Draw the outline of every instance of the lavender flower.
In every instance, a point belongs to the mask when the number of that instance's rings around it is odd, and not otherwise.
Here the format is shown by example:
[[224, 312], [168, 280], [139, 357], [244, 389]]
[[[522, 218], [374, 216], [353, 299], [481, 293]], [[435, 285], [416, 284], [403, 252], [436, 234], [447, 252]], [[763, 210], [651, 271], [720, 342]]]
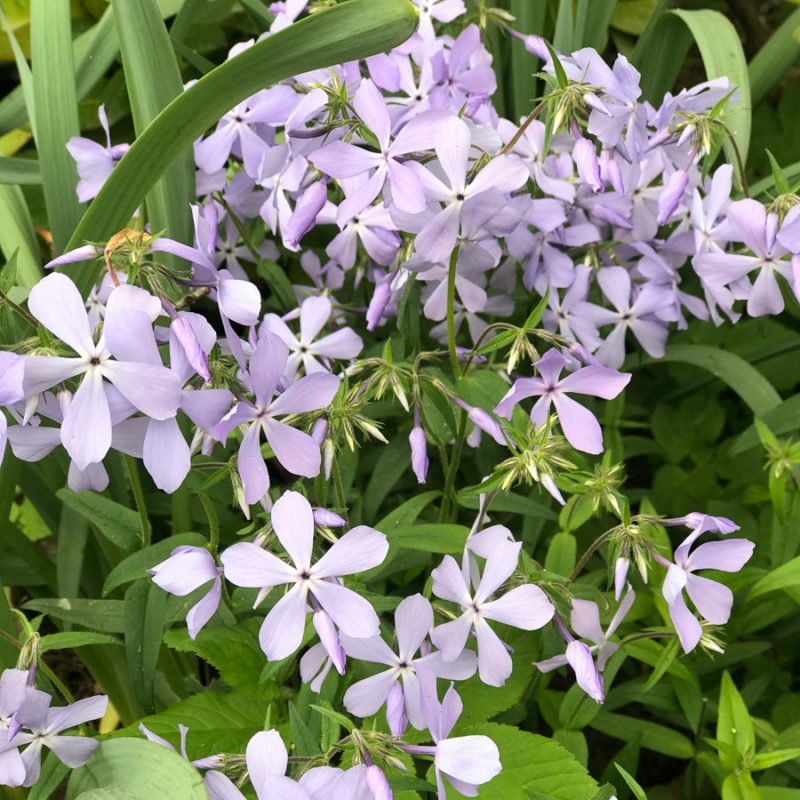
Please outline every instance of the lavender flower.
[[363, 525], [350, 530], [321, 558], [312, 565], [312, 553], [314, 529], [313, 511], [307, 500], [297, 492], [290, 491], [283, 494], [273, 507], [271, 517], [272, 525], [281, 544], [292, 560], [291, 566], [253, 543], [236, 543], [220, 555], [226, 578], [236, 585], [266, 590], [278, 585], [287, 585], [291, 587], [268, 614], [261, 628], [259, 639], [268, 660], [279, 660], [293, 654], [301, 644], [309, 597], [317, 608], [323, 608], [342, 632], [354, 638], [377, 637], [379, 630], [377, 616], [368, 602], [339, 582], [338, 578], [372, 568], [383, 561], [388, 550], [388, 543], [384, 534]]

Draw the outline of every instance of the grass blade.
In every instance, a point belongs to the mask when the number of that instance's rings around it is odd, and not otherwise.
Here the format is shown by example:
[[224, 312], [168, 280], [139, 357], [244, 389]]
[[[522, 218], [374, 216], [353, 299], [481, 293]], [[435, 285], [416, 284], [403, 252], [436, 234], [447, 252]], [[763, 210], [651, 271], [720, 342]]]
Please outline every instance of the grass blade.
[[552, 45], [558, 53], [567, 53], [571, 52], [575, 33], [575, 24], [573, 13], [573, 6], [572, 2], [562, 2], [558, 3], [558, 11], [556, 19], [555, 30]]
[[[260, 89], [298, 73], [353, 59], [362, 58], [392, 48], [409, 37], [417, 25], [417, 9], [407, 0], [385, 0], [378, 5], [370, 0], [351, 0], [346, 3], [317, 13], [258, 43], [218, 67], [173, 100], [143, 132], [120, 162], [82, 219], [70, 242], [72, 248], [85, 241], [102, 241], [123, 227], [144, 196], [175, 160], [190, 150], [192, 143], [233, 106]], [[87, 289], [92, 276], [92, 268], [73, 269], [72, 273]]]
[[757, 104], [772, 88], [784, 79], [800, 55], [800, 9], [796, 9], [776, 30], [751, 61], [748, 69], [751, 87], [753, 105]]
[[605, 49], [608, 41], [608, 32], [611, 21], [617, 6], [617, 0], [592, 0], [586, 3], [585, 21], [582, 26], [580, 39], [576, 36], [575, 47], [592, 47], [601, 52]]
[[17, 158], [12, 158], [0, 156], [0, 184], [34, 185], [41, 184], [42, 180], [39, 162], [33, 159]]
[[[513, 108], [513, 120], [516, 121], [529, 114], [533, 107], [533, 102], [538, 93], [537, 79], [533, 76], [538, 67], [538, 62], [525, 48], [523, 43], [517, 39], [509, 37], [507, 43], [510, 49], [512, 83], [510, 100]], [[511, 0], [511, 12], [516, 18], [514, 28], [524, 34], [544, 34], [547, 6], [546, 0]]]
[[40, 160], [45, 201], [55, 249], [60, 253], [69, 239], [82, 214], [75, 190], [78, 178], [75, 163], [65, 147], [71, 137], [79, 135], [78, 109], [75, 85], [71, 33], [71, 13], [69, 0], [31, 0], [31, 45], [34, 101], [36, 109], [36, 122], [35, 137]]
[[0, 249], [7, 262], [16, 251], [17, 284], [30, 288], [40, 279], [41, 274], [38, 255], [38, 247], [32, 221], [20, 186], [0, 185]]
[[[137, 135], [141, 134], [147, 127], [172, 100], [183, 92], [183, 84], [170, 39], [154, 0], [114, 0], [113, 8], [119, 40], [127, 89]], [[171, 238], [187, 243], [191, 241], [192, 231], [190, 204], [194, 198], [194, 164], [191, 150], [187, 149], [160, 178], [146, 197], [147, 218], [153, 232], [167, 230]]]

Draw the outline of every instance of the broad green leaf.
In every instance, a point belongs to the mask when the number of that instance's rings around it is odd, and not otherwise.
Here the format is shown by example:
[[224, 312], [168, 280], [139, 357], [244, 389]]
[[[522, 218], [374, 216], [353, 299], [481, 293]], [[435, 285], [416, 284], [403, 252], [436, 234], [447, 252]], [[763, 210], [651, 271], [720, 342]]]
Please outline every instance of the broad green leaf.
[[270, 686], [259, 682], [261, 672], [266, 662], [264, 654], [259, 644], [258, 633], [262, 620], [254, 617], [234, 625], [214, 628], [206, 627], [200, 632], [195, 640], [191, 640], [186, 629], [174, 629], [167, 632], [164, 637], [165, 643], [171, 648], [180, 652], [191, 652], [203, 659], [216, 669], [223, 681], [234, 689], [248, 692], [254, 696], [266, 696], [273, 691]]
[[657, 723], [620, 714], [602, 711], [590, 723], [591, 727], [609, 736], [627, 741], [635, 738], [642, 747], [678, 759], [691, 759], [694, 755], [694, 746], [690, 740], [673, 729]]
[[[572, 2], [559, 2], [558, 5], [553, 40], [553, 47], [557, 52], [566, 53], [572, 52], [575, 35], [575, 22]], [[555, 54], [550, 53], [554, 56], [553, 61], [560, 88], [564, 88], [564, 80], [566, 76], [563, 67]]]
[[109, 572], [105, 580], [102, 593], [105, 597], [120, 586], [146, 576], [147, 570], [166, 560], [174, 549], [179, 546], [192, 546], [203, 547], [207, 542], [206, 536], [196, 533], [181, 533], [138, 551], [127, 557]]
[[770, 37], [753, 58], [748, 67], [752, 96], [752, 102], [754, 106], [776, 85], [782, 81], [800, 56], [800, 8], [789, 15]]
[[28, 601], [22, 607], [59, 619], [82, 625], [104, 633], [123, 633], [125, 629], [123, 609], [124, 602], [115, 600], [96, 600], [80, 598], [45, 598]]
[[393, 437], [391, 442], [380, 450], [375, 466], [367, 481], [364, 493], [364, 519], [369, 520], [374, 519], [383, 502], [395, 487], [402, 476], [411, 468], [410, 447], [407, 437], [403, 436]]
[[38, 246], [30, 214], [21, 189], [17, 186], [0, 184], [0, 249], [7, 263], [16, 253], [16, 268], [17, 282], [27, 288], [32, 287], [41, 277], [41, 270], [39, 265]]
[[[720, 12], [708, 9], [693, 10], [674, 10], [664, 14], [654, 28], [653, 36], [657, 38], [658, 46], [650, 46], [641, 52], [635, 62], [641, 73], [641, 85], [644, 98], [659, 105], [665, 93], [673, 87], [692, 41], [698, 45], [708, 79], [727, 77], [738, 90], [739, 96], [735, 103], [730, 103], [723, 116], [736, 141], [743, 160], [747, 158], [751, 127], [751, 105], [749, 76], [740, 38], [732, 23]], [[726, 141], [728, 160], [736, 166]]]
[[628, 773], [625, 769], [618, 764], [615, 763], [615, 767], [622, 777], [634, 796], [638, 800], [647, 800], [646, 794], [635, 778]]
[[54, 650], [77, 648], [89, 645], [100, 645], [104, 644], [119, 645], [123, 645], [123, 641], [113, 636], [98, 633], [88, 632], [65, 632], [50, 634], [41, 637], [40, 643], [42, 653]]
[[157, 744], [138, 738], [120, 738], [104, 741], [86, 765], [74, 771], [70, 780], [67, 793], [67, 800], [118, 800], [150, 800], [164, 796], [167, 790], [170, 800], [207, 800], [208, 795], [204, 785], [202, 774], [177, 753]]
[[[141, 721], [147, 728], [176, 746], [180, 745], [179, 724], [188, 725], [187, 750], [190, 758], [200, 758], [218, 752], [243, 753], [250, 738], [263, 728], [266, 710], [263, 703], [247, 693], [232, 692], [228, 693], [206, 691], [184, 700], [157, 714], [145, 717]], [[139, 736], [137, 723], [114, 733], [115, 737]], [[162, 794], [155, 793], [150, 799], [161, 798]]]
[[[503, 768], [499, 775], [480, 788], [480, 796], [490, 799], [497, 798], [504, 800], [525, 800], [536, 793], [551, 800], [592, 800], [599, 788], [583, 766], [562, 746], [551, 739], [506, 725], [486, 723], [460, 730], [458, 735], [484, 735], [493, 740], [498, 747]], [[460, 794], [448, 788], [448, 796], [460, 798]]]
[[[525, 48], [523, 42], [513, 37], [507, 37], [504, 42], [506, 46], [510, 45], [510, 58], [511, 62], [510, 77], [512, 85], [513, 111], [512, 119], [516, 122], [530, 113], [534, 106], [534, 100], [537, 96], [537, 81], [534, 76], [535, 68], [532, 64], [530, 55]], [[547, 12], [547, 0], [510, 0], [510, 9], [515, 19], [514, 28], [524, 34], [543, 34]]]
[[800, 788], [791, 788], [775, 786], [766, 786], [759, 783], [758, 790], [762, 800], [800, 800]]
[[67, 488], [62, 488], [56, 494], [60, 500], [90, 521], [103, 536], [126, 552], [132, 552], [140, 542], [140, 520], [137, 513], [102, 495], [92, 492], [75, 492]]
[[769, 592], [792, 588], [800, 585], [800, 556], [799, 556], [773, 570], [756, 582], [749, 591], [749, 597], [754, 598], [758, 596]]
[[618, 4], [618, 0], [583, 0], [579, 5], [576, 21], [575, 39], [574, 44], [575, 48], [590, 47], [602, 52], [608, 40], [608, 29], [610, 25]]
[[76, 195], [77, 177], [76, 164], [66, 148], [67, 140], [80, 134], [73, 62], [70, 5], [69, 0], [31, 0], [31, 41], [33, 90], [36, 113], [35, 139], [41, 167], [43, 188], [49, 224], [52, 232], [54, 248], [61, 253], [81, 216], [81, 208]]
[[24, 158], [16, 158], [0, 156], [0, 184], [32, 185], [41, 184], [42, 180], [40, 165], [38, 161], [34, 159]]
[[575, 567], [577, 550], [577, 542], [575, 536], [569, 533], [564, 532], [560, 532], [555, 534], [552, 539], [546, 555], [545, 564], [545, 569], [565, 576], [569, 576]]
[[749, 772], [742, 772], [728, 775], [723, 782], [721, 792], [722, 800], [762, 800], [762, 797]]
[[[393, 47], [405, 41], [416, 28], [418, 11], [409, 0], [351, 0], [310, 16], [262, 40], [204, 76], [169, 104], [137, 139], [115, 169], [81, 221], [68, 246], [76, 247], [85, 241], [103, 241], [122, 228], [150, 189], [176, 160], [190, 150], [192, 143], [234, 106], [259, 90], [295, 74], [354, 59], [363, 58]], [[91, 275], [83, 268], [83, 287], [88, 288]]]
[[126, 592], [124, 606], [126, 654], [135, 692], [138, 699], [145, 711], [152, 711], [154, 707], [155, 678], [166, 614], [167, 594], [148, 579], [143, 579], [132, 584]]
[[376, 529], [389, 536], [399, 527], [413, 524], [423, 510], [435, 499], [441, 495], [439, 491], [431, 490], [419, 494], [403, 503], [375, 524]]
[[[126, 84], [136, 132], [138, 137], [171, 101], [183, 92], [183, 83], [167, 31], [164, 25], [155, 0], [114, 0], [112, 5], [121, 52]], [[187, 149], [164, 173], [149, 192], [146, 199], [147, 217], [153, 231], [166, 230], [169, 237], [185, 243], [191, 243], [192, 229], [190, 205], [195, 198], [194, 162], [191, 151]]]
[[716, 733], [716, 738], [721, 741], [734, 746], [741, 755], [754, 751], [755, 739], [752, 720], [747, 708], [728, 671], [722, 674]]
[[649, 24], [658, 13], [659, 6], [666, 5], [663, 1], [659, 4], [659, 0], [618, 0], [611, 22], [612, 26], [616, 29], [632, 35], [643, 37]]
[[313, 756], [321, 753], [321, 746], [319, 741], [301, 715], [297, 710], [297, 705], [291, 701], [288, 706], [291, 737], [296, 751], [299, 756]]
[[426, 551], [432, 553], [462, 554], [469, 530], [466, 526], [451, 524], [426, 523], [422, 524], [403, 525], [397, 528], [388, 538], [391, 546], [409, 549]]
[[642, 359], [641, 365], [666, 362], [678, 362], [694, 365], [709, 372], [721, 380], [737, 393], [756, 416], [763, 417], [781, 404], [780, 396], [766, 378], [744, 359], [733, 353], [714, 347], [693, 344], [689, 345], [673, 345], [668, 347], [665, 356], [658, 360]]
[[[517, 493], [508, 492], [497, 494], [492, 501], [490, 509], [494, 511], [507, 512], [524, 516], [536, 517], [551, 520], [555, 520], [557, 516], [548, 506], [532, 497], [527, 497]], [[479, 510], [479, 497], [474, 494], [458, 493], [458, 504], [466, 509]]]

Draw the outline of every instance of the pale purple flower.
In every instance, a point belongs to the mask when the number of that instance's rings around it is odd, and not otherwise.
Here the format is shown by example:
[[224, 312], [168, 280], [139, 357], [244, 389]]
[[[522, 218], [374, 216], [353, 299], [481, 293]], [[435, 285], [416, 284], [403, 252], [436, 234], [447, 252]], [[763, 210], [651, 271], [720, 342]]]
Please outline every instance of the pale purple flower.
[[14, 669], [5, 669], [0, 677], [0, 734], [7, 732], [7, 736], [0, 736], [0, 784], [10, 786], [22, 786], [26, 776], [26, 766], [22, 759], [18, 749], [18, 742], [13, 738], [20, 726], [15, 716], [31, 688], [31, 674], [28, 670]]
[[445, 263], [457, 243], [465, 201], [489, 190], [504, 193], [512, 192], [524, 185], [528, 178], [528, 170], [523, 162], [515, 155], [496, 156], [467, 183], [467, 176], [472, 135], [466, 122], [455, 116], [449, 116], [436, 123], [436, 138], [434, 148], [438, 158], [436, 174], [429, 168], [420, 168], [416, 171], [422, 179], [427, 199], [437, 204], [443, 204], [417, 234], [415, 243], [416, 251], [422, 259], [436, 263]]
[[275, 456], [284, 468], [296, 475], [314, 477], [319, 474], [321, 463], [320, 448], [309, 435], [278, 420], [277, 416], [315, 411], [327, 407], [339, 387], [339, 378], [322, 371], [302, 378], [276, 397], [275, 393], [289, 360], [289, 349], [283, 341], [271, 333], [260, 339], [250, 358], [250, 378], [255, 396], [255, 403], [243, 399], [209, 432], [224, 443], [230, 431], [241, 425], [247, 425], [239, 450], [238, 467], [245, 490], [245, 502], [249, 504], [258, 502], [268, 490], [270, 483], [268, 470], [261, 452], [261, 436], [263, 432]]
[[403, 735], [405, 718], [418, 730], [425, 729], [425, 720], [420, 703], [420, 692], [417, 677], [418, 670], [428, 670], [438, 676], [462, 681], [474, 674], [476, 667], [475, 655], [469, 651], [460, 652], [455, 660], [445, 662], [439, 653], [433, 652], [417, 656], [433, 626], [433, 610], [429, 601], [417, 593], [404, 599], [395, 610], [395, 628], [397, 639], [397, 652], [391, 649], [379, 636], [366, 639], [343, 636], [342, 640], [348, 656], [358, 660], [384, 664], [389, 668], [351, 685], [345, 694], [343, 702], [350, 713], [360, 717], [368, 717], [375, 713], [385, 704], [394, 686], [399, 685], [402, 696], [395, 697], [392, 709], [387, 704], [387, 720], [394, 735]]
[[[597, 658], [597, 670], [602, 673], [609, 659], [619, 648], [619, 643], [609, 641], [629, 611], [635, 599], [635, 594], [629, 583], [627, 592], [604, 632], [601, 625], [598, 604], [592, 601], [573, 599], [570, 621], [571, 626], [577, 635], [591, 643], [587, 650]], [[570, 663], [574, 667], [566, 654], [556, 656], [534, 664], [542, 672], [547, 672]]]
[[166, 748], [174, 752], [179, 752], [182, 757], [198, 769], [216, 769], [220, 767], [222, 763], [222, 758], [219, 754], [193, 760], [189, 759], [186, 747], [187, 737], [189, 730], [188, 726], [181, 724], [178, 725], [180, 738], [180, 748], [178, 750], [168, 741], [147, 728], [143, 723], [139, 723], [138, 728], [144, 737], [150, 741]]
[[582, 136], [578, 136], [572, 151], [572, 156], [577, 168], [579, 176], [594, 192], [602, 192], [603, 186], [599, 163], [594, 142]]
[[680, 205], [689, 184], [689, 176], [686, 170], [675, 170], [665, 182], [663, 191], [658, 200], [658, 210], [657, 221], [660, 226], [669, 221]]
[[[355, 265], [359, 240], [369, 257], [379, 264], [388, 266], [394, 260], [400, 241], [395, 224], [387, 208], [381, 205], [369, 206], [358, 213], [348, 214], [347, 199], [340, 205], [336, 221], [341, 230], [330, 242], [326, 248], [327, 255], [347, 271]], [[361, 184], [360, 179], [352, 178], [341, 181], [347, 197]]]
[[347, 214], [358, 214], [383, 192], [387, 181], [391, 189], [392, 203], [405, 213], [418, 213], [425, 210], [425, 198], [421, 181], [415, 171], [407, 165], [404, 157], [413, 152], [429, 150], [434, 141], [434, 121], [442, 121], [442, 115], [433, 111], [434, 117], [420, 116], [405, 125], [393, 139], [391, 119], [385, 100], [373, 82], [365, 79], [361, 83], [353, 99], [353, 106], [363, 122], [376, 137], [380, 152], [371, 151], [348, 142], [336, 141], [309, 155], [309, 159], [314, 166], [336, 179], [351, 178], [375, 170], [347, 199]]
[[733, 594], [730, 588], [720, 583], [694, 574], [699, 570], [710, 569], [737, 573], [752, 556], [755, 544], [745, 539], [731, 539], [707, 542], [691, 551], [692, 544], [704, 531], [705, 524], [701, 523], [674, 552], [674, 564], [660, 557], [656, 559], [668, 569], [661, 592], [668, 604], [669, 612], [684, 651], [688, 653], [696, 647], [702, 636], [702, 626], [688, 608], [683, 596], [684, 589], [703, 618], [714, 625], [724, 625], [729, 619], [733, 602]]
[[422, 708], [434, 745], [401, 745], [401, 749], [412, 754], [433, 756], [437, 785], [438, 800], [446, 800], [447, 795], [444, 782], [445, 777], [456, 791], [467, 797], [474, 797], [478, 795], [477, 787], [492, 780], [502, 769], [497, 746], [488, 736], [480, 735], [449, 737], [464, 708], [459, 696], [452, 686], [448, 689], [442, 702], [438, 700], [435, 675], [423, 669], [420, 673]]
[[449, 23], [466, 12], [466, 8], [463, 0], [413, 0], [419, 11], [419, 21], [418, 34], [424, 39], [430, 41], [435, 39], [435, 34], [433, 22]]
[[[0, 352], [0, 408], [11, 405], [23, 399], [25, 395], [23, 387], [25, 360], [21, 357], [11, 352]], [[6, 441], [7, 419], [0, 409], [0, 465], [2, 464]]]
[[[249, 741], [246, 750], [246, 760], [248, 775], [258, 800], [269, 800], [279, 797], [284, 800], [311, 800], [301, 784], [287, 777], [288, 753], [279, 733], [275, 730], [257, 732]], [[212, 800], [244, 800], [244, 796], [228, 777], [217, 771], [209, 771], [205, 777], [206, 788]]]
[[558, 350], [554, 348], [547, 351], [535, 365], [541, 377], [536, 378], [519, 378], [494, 410], [499, 415], [511, 419], [513, 408], [522, 400], [532, 396], [540, 396], [530, 412], [531, 420], [538, 426], [545, 425], [551, 405], [555, 406], [561, 427], [568, 441], [577, 449], [591, 453], [601, 453], [603, 449], [602, 431], [596, 418], [590, 411], [567, 396], [572, 392], [610, 399], [616, 398], [630, 381], [630, 374], [598, 366], [589, 366], [579, 369], [561, 380], [560, 375], [566, 365], [566, 360]]
[[477, 639], [479, 671], [481, 681], [493, 686], [502, 686], [511, 674], [512, 662], [506, 646], [487, 622], [491, 620], [526, 630], [536, 630], [545, 625], [553, 616], [554, 608], [543, 591], [532, 583], [517, 586], [496, 599], [490, 599], [516, 569], [521, 543], [506, 542], [499, 545], [486, 559], [482, 577], [474, 592], [470, 588], [470, 578], [468, 570], [461, 569], [451, 555], [446, 557], [432, 573], [434, 595], [459, 605], [462, 611], [461, 616], [434, 629], [431, 635], [432, 642], [440, 649], [443, 661], [453, 662], [463, 651], [471, 632]]
[[594, 354], [602, 364], [611, 369], [618, 369], [624, 361], [626, 332], [630, 330], [648, 354], [657, 359], [664, 355], [667, 332], [665, 325], [655, 319], [654, 314], [668, 301], [663, 289], [647, 284], [631, 297], [632, 288], [630, 276], [626, 268], [613, 266], [601, 268], [597, 273], [597, 281], [603, 293], [613, 306], [614, 311], [589, 303], [581, 303], [576, 308], [576, 313], [584, 316], [596, 326], [614, 325], [613, 329]]
[[409, 441], [411, 453], [411, 457], [412, 469], [417, 479], [419, 484], [425, 484], [429, 465], [429, 459], [427, 454], [425, 430], [417, 422], [409, 434]]
[[84, 137], [71, 137], [65, 146], [75, 161], [79, 178], [77, 186], [77, 194], [79, 202], [86, 202], [94, 198], [98, 193], [118, 162], [128, 150], [131, 145], [123, 144], [112, 146], [110, 136], [109, 125], [104, 105], [98, 107], [98, 116], [106, 137], [106, 142], [105, 146]]
[[[111, 445], [112, 425], [103, 379], [110, 381], [129, 402], [149, 417], [160, 421], [175, 416], [180, 400], [180, 386], [177, 376], [164, 366], [153, 362], [153, 350], [157, 353], [152, 324], [162, 308], [160, 302], [142, 289], [125, 285], [117, 287], [110, 295], [103, 331], [97, 343], [93, 339], [83, 301], [74, 283], [63, 274], [53, 273], [44, 278], [30, 291], [28, 309], [45, 327], [77, 353], [77, 357], [26, 356], [24, 384], [26, 395], [33, 395], [78, 375], [84, 375], [61, 428], [62, 444], [80, 469], [102, 460]], [[111, 357], [125, 353], [119, 361]]]
[[781, 313], [784, 308], [784, 301], [776, 277], [776, 272], [793, 285], [791, 266], [783, 257], [788, 253], [778, 237], [779, 221], [777, 214], [767, 212], [762, 204], [749, 198], [730, 204], [727, 218], [730, 239], [744, 242], [754, 255], [713, 252], [697, 255], [694, 260], [695, 269], [705, 283], [712, 287], [730, 285], [757, 269], [758, 274], [749, 292], [746, 311], [752, 317]]
[[253, 543], [238, 543], [224, 551], [221, 556], [226, 578], [236, 585], [267, 590], [278, 585], [290, 585], [290, 589], [269, 612], [260, 630], [260, 643], [269, 660], [280, 660], [294, 653], [301, 644], [310, 596], [316, 607], [323, 608], [344, 634], [356, 638], [376, 637], [379, 632], [378, 617], [368, 602], [336, 579], [375, 567], [383, 561], [388, 550], [388, 542], [383, 534], [366, 526], [359, 526], [348, 531], [319, 560], [312, 564], [314, 529], [313, 511], [308, 501], [296, 491], [285, 492], [273, 505], [271, 520], [276, 536], [292, 561], [291, 565]]
[[294, 334], [284, 320], [276, 314], [266, 314], [260, 330], [262, 334], [267, 331], [279, 337], [287, 346], [290, 352], [284, 375], [290, 381], [294, 381], [301, 365], [307, 375], [320, 372], [330, 371], [330, 359], [351, 360], [357, 356], [363, 347], [363, 340], [351, 327], [345, 327], [320, 337], [320, 333], [331, 317], [333, 310], [331, 300], [326, 296], [312, 296], [305, 299], [299, 309], [300, 325], [300, 335]]
[[222, 569], [217, 566], [211, 553], [204, 548], [191, 546], [180, 546], [172, 550], [169, 558], [148, 570], [156, 585], [173, 595], [185, 597], [200, 587], [211, 582], [209, 590], [188, 612], [186, 618], [189, 636], [193, 640], [216, 612], [220, 602], [222, 585], [221, 579]]
[[17, 747], [28, 745], [21, 753], [26, 769], [25, 786], [31, 786], [38, 780], [41, 767], [41, 754], [44, 747], [53, 751], [58, 759], [69, 767], [74, 769], [85, 764], [100, 744], [98, 740], [84, 736], [65, 736], [61, 733], [68, 729], [102, 717], [105, 713], [108, 703], [107, 696], [97, 696], [80, 700], [64, 707], [50, 708], [52, 697], [39, 689], [30, 689], [15, 716], [16, 720], [24, 730], [13, 738]]

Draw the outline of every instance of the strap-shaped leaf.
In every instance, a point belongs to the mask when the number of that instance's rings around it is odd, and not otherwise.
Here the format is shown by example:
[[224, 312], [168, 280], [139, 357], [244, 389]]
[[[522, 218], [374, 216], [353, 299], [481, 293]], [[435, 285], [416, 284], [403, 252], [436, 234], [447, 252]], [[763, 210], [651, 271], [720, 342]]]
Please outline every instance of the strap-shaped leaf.
[[[80, 222], [69, 244], [70, 249], [86, 241], [102, 241], [122, 229], [142, 199], [172, 164], [191, 147], [192, 143], [232, 107], [261, 89], [296, 74], [349, 60], [364, 58], [403, 43], [413, 32], [417, 23], [417, 9], [409, 0], [350, 0], [343, 4], [313, 15], [257, 43], [213, 70], [172, 101], [143, 132], [120, 162]], [[91, 269], [83, 268], [83, 288], [88, 288]]]

